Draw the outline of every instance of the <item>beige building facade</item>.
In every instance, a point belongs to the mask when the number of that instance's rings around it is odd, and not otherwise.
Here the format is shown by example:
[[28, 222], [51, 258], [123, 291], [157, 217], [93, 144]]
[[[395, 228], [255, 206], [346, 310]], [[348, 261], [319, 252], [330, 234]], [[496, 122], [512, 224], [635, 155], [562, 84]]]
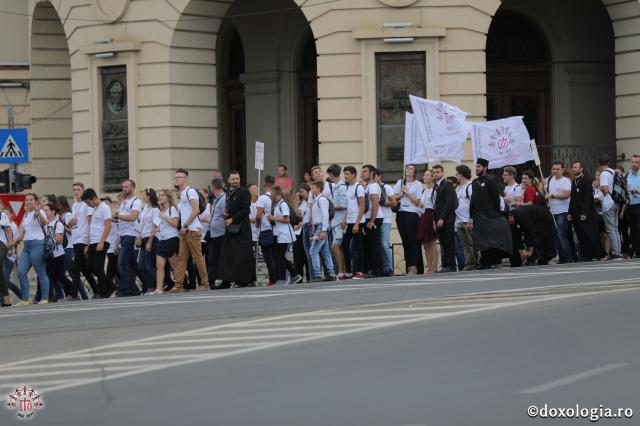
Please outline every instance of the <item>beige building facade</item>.
[[[403, 118], [410, 93], [452, 103], [469, 112], [472, 121], [523, 115], [546, 160], [581, 158], [591, 163], [598, 153], [607, 152], [622, 162], [640, 151], [640, 4], [639, 0], [76, 0], [5, 0], [0, 7], [0, 82], [4, 82], [0, 103], [14, 105], [17, 126], [29, 127], [32, 163], [26, 168], [39, 178], [35, 190], [44, 193], [68, 193], [72, 181], [82, 181], [102, 192], [115, 192], [118, 182], [128, 175], [142, 186], [164, 187], [172, 185], [173, 170], [182, 166], [192, 171], [193, 181], [204, 186], [213, 168], [240, 170], [246, 180], [255, 182], [254, 141], [265, 142], [265, 170], [273, 174], [278, 163], [286, 163], [296, 179], [313, 164], [377, 164], [389, 175], [399, 175], [402, 165]], [[8, 118], [3, 108], [0, 120]]]

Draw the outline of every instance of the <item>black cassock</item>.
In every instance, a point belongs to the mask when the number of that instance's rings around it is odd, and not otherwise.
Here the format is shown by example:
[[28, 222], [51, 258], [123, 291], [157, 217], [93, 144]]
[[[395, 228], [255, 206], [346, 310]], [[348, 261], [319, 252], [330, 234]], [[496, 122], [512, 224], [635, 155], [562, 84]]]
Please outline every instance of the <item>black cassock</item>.
[[557, 255], [555, 243], [555, 234], [556, 232], [555, 223], [549, 210], [543, 207], [532, 205], [520, 206], [511, 212], [526, 247], [534, 247], [533, 257], [542, 263], [546, 263]]
[[235, 190], [231, 190], [227, 196], [226, 212], [229, 218], [233, 218], [233, 224], [241, 225], [238, 233], [231, 233], [228, 227], [225, 234], [218, 266], [218, 278], [224, 281], [234, 282], [237, 284], [248, 284], [256, 281], [255, 263], [249, 217], [250, 212], [251, 198], [250, 192], [245, 188], [241, 187]]
[[500, 206], [500, 193], [497, 185], [493, 177], [489, 175], [484, 175], [475, 179], [472, 184], [472, 192], [470, 204], [470, 215], [473, 222], [473, 236], [474, 250], [484, 252], [492, 251], [497, 256], [507, 257], [511, 255], [512, 249], [512, 239], [510, 226], [505, 216], [501, 213]]
[[[592, 179], [587, 175], [583, 175], [576, 177], [572, 184], [569, 210], [574, 228], [578, 237], [580, 248], [580, 253], [583, 260], [590, 260], [594, 258], [601, 258], [606, 256], [601, 244], [599, 227], [593, 194]], [[586, 216], [586, 221], [581, 220], [581, 215]]]

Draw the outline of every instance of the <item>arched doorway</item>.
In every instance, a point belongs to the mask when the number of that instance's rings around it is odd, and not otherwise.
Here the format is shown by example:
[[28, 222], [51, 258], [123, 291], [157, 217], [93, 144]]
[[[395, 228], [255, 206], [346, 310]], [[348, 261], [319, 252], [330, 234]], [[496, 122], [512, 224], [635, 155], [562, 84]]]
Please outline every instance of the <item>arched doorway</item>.
[[32, 173], [39, 180], [34, 187], [35, 192], [40, 187], [49, 193], [64, 194], [69, 193], [72, 182], [74, 170], [73, 159], [73, 140], [70, 55], [65, 31], [54, 6], [49, 1], [37, 3], [33, 12], [31, 39], [31, 149]]
[[276, 174], [278, 164], [283, 163], [288, 166], [289, 174], [295, 178], [302, 175], [302, 171], [317, 163], [318, 155], [317, 94], [317, 73], [315, 41], [308, 23], [298, 6], [291, 0], [265, 0], [258, 3], [248, 0], [235, 0], [229, 8], [221, 25], [216, 49], [218, 77], [218, 89], [219, 121], [218, 136], [220, 151], [220, 168], [226, 171], [233, 169], [241, 171], [244, 182], [256, 181], [257, 175], [254, 165], [254, 141], [265, 142], [265, 169], [263, 174]]
[[601, 0], [541, 0], [534, 2], [519, 0], [504, 0], [494, 17], [487, 38], [486, 54], [487, 66], [487, 120], [523, 114], [531, 136], [537, 140], [544, 168], [548, 168], [553, 160], [562, 160], [566, 165], [575, 159], [581, 159], [592, 168], [599, 154], [606, 153], [615, 158], [616, 151], [615, 122], [614, 38], [611, 21]]

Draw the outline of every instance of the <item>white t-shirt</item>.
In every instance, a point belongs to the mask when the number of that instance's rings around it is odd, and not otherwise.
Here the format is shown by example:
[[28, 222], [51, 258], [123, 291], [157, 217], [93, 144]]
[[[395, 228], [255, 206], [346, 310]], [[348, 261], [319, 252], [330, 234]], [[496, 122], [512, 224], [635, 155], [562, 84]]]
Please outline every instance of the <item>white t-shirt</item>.
[[[0, 212], [0, 241], [5, 244], [6, 247], [8, 244], [8, 240], [6, 234], [5, 228], [11, 227], [10, 226], [10, 220], [7, 214], [3, 212]], [[14, 239], [18, 236], [15, 234], [13, 235]]]
[[[366, 195], [365, 191], [362, 185], [356, 182], [348, 187], [347, 192], [347, 224], [355, 224], [359, 211], [359, 198], [364, 198]], [[365, 222], [364, 214], [360, 222], [361, 223]]]
[[72, 210], [73, 218], [77, 219], [77, 223], [75, 227], [72, 227], [72, 234], [69, 242], [71, 245], [78, 244], [83, 244], [87, 245], [89, 241], [89, 224], [93, 209], [84, 202], [78, 201], [73, 204]]
[[53, 232], [56, 240], [56, 244], [54, 252], [54, 258], [60, 257], [65, 255], [65, 252], [62, 241], [59, 245], [57, 242], [57, 236], [60, 235], [64, 236], [64, 226], [57, 216], [56, 216], [53, 221], [48, 222], [47, 227], [47, 232], [49, 233]]
[[[9, 225], [13, 233], [13, 239], [17, 238], [19, 232], [19, 228], [15, 222], [11, 222]], [[16, 252], [16, 248], [14, 247], [12, 256], [7, 256], [8, 260], [15, 263], [17, 259]]]
[[[44, 234], [42, 226], [39, 220], [38, 220], [36, 211], [35, 211], [25, 213], [22, 223], [23, 228], [25, 233], [24, 238], [25, 241], [40, 240], [44, 240]], [[44, 214], [41, 210], [40, 212], [44, 217]]]
[[[123, 201], [122, 205], [120, 207], [119, 214], [122, 215], [127, 216], [131, 215], [133, 211], [141, 212], [143, 208], [142, 203], [140, 199], [136, 197], [132, 197]], [[139, 233], [137, 229], [137, 221], [130, 222], [119, 220], [119, 236], [129, 236], [138, 237]]]
[[[95, 207], [94, 209], [90, 226], [89, 237], [89, 244], [95, 244], [99, 243], [101, 239], [105, 229], [105, 220], [110, 219], [111, 217], [111, 210], [105, 202], [101, 202], [99, 206]], [[124, 222], [119, 222], [120, 225]], [[122, 231], [120, 228], [120, 234]]]
[[257, 208], [263, 208], [263, 213], [261, 219], [260, 228], [260, 232], [265, 231], [271, 230], [272, 228], [271, 222], [268, 220], [267, 216], [271, 213], [272, 203], [271, 192], [267, 192], [259, 197], [256, 204]]
[[[154, 225], [158, 228], [158, 232], [156, 234], [156, 238], [161, 241], [165, 241], [170, 239], [179, 237], [179, 230], [173, 226], [164, 219], [160, 218], [159, 213], [154, 219]], [[179, 213], [177, 208], [173, 206], [170, 206], [169, 209], [163, 211], [164, 215], [174, 219], [179, 217]]]
[[[385, 224], [389, 223], [390, 225], [392, 222], [392, 211], [391, 207], [381, 206], [380, 205], [380, 210], [382, 211], [383, 219], [383, 223]], [[392, 187], [388, 184], [384, 184], [384, 188], [386, 193], [387, 201], [394, 195], [394, 191]]]
[[147, 206], [145, 206], [139, 216], [140, 226], [140, 233], [142, 238], [147, 238], [151, 236], [151, 232], [155, 221], [158, 217], [159, 213], [159, 208]]
[[309, 205], [307, 200], [303, 200], [300, 205], [300, 210], [302, 217], [302, 224], [310, 224]]
[[[548, 181], [548, 193], [552, 195], [557, 195], [564, 191], [571, 191], [571, 182], [568, 178], [564, 177], [559, 178], [551, 177]], [[550, 206], [550, 210], [552, 214], [559, 214], [568, 212], [569, 208], [570, 199], [558, 199], [550, 198], [549, 201]]]
[[107, 237], [106, 242], [109, 243], [109, 247], [107, 251], [107, 254], [114, 254], [115, 252], [119, 236], [118, 223], [112, 223], [110, 231]]
[[[68, 225], [69, 221], [73, 219], [74, 217], [73, 213], [72, 212], [68, 212], [64, 214], [63, 219], [64, 224]], [[73, 248], [73, 245], [71, 241], [72, 240], [73, 230], [72, 233], [67, 233], [67, 238], [68, 242], [66, 247], [64, 248]]]
[[[191, 201], [196, 200], [199, 204], [199, 196], [197, 191], [195, 188], [188, 186], [181, 193], [180, 200], [178, 206], [181, 218], [181, 227], [183, 227], [190, 216], [193, 210], [192, 211]], [[195, 218], [188, 227], [188, 231], [197, 231], [202, 229], [201, 223], [198, 217]]]
[[[250, 206], [250, 214], [249, 216], [250, 220], [255, 220], [257, 213], [257, 203], [253, 202], [252, 202]], [[252, 237], [252, 241], [254, 242], [258, 241], [259, 233], [258, 229], [256, 228], [255, 223], [251, 223]]]
[[615, 203], [610, 194], [613, 189], [614, 179], [614, 173], [616, 172], [609, 168], [600, 173], [600, 187], [607, 186], [610, 193], [604, 194], [603, 192], [602, 205], [602, 209], [603, 213], [607, 212], [614, 207]]
[[422, 195], [421, 199], [421, 203], [422, 203], [425, 209], [434, 209], [434, 201], [432, 197], [435, 186], [431, 188], [425, 188]]
[[470, 219], [470, 201], [472, 193], [472, 182], [468, 182], [465, 184], [460, 186], [456, 189], [458, 202], [458, 207], [455, 212], [456, 216], [455, 224], [456, 226], [461, 223], [468, 223]]
[[[287, 243], [292, 243], [294, 234], [293, 229], [290, 224], [276, 221], [274, 229], [274, 235], [277, 239], [278, 244]], [[274, 209], [274, 216], [280, 218], [291, 215], [287, 204], [282, 201], [278, 201]]]
[[510, 198], [509, 206], [512, 208], [516, 208], [516, 199], [524, 196], [524, 190], [521, 184], [513, 183], [513, 184], [505, 187], [505, 196]]
[[[396, 184], [394, 188], [394, 193], [401, 196], [398, 201], [400, 203], [399, 212], [408, 212], [412, 213], [421, 214], [423, 210], [418, 206], [417, 206], [410, 200], [408, 196], [403, 196], [402, 187], [403, 180], [401, 178]], [[407, 189], [417, 200], [421, 200], [423, 189], [423, 184], [415, 179], [412, 183], [406, 182]]]
[[[370, 206], [368, 211], [364, 215], [367, 220], [371, 218], [373, 202], [371, 200], [371, 195], [377, 195], [380, 201], [381, 194], [381, 190], [380, 185], [376, 182], [371, 182], [367, 187], [366, 193], [369, 198], [370, 202]], [[376, 219], [383, 219], [383, 214], [382, 209], [378, 208]]]

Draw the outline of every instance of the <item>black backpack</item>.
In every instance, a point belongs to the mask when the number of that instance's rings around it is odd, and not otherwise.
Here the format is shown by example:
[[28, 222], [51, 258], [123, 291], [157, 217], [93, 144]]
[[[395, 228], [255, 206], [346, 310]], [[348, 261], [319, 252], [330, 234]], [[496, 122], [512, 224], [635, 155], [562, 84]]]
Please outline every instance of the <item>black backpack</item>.
[[365, 214], [369, 211], [370, 207], [370, 202], [367, 191], [364, 188], [361, 184], [357, 184], [355, 190], [356, 199], [358, 198], [357, 194], [357, 190], [358, 186], [362, 187], [365, 193], [365, 197], [364, 198], [365, 202], [365, 206], [364, 213]]
[[[189, 187], [188, 186], [187, 191], [191, 189], [195, 190], [198, 196], [199, 204], [199, 215], [203, 214], [207, 209], [207, 202], [202, 194], [194, 188], [193, 187]], [[188, 200], [188, 195], [187, 198]]]
[[287, 202], [284, 200], [282, 200], [276, 204], [272, 204], [271, 214], [274, 215], [275, 213], [275, 208], [278, 207], [280, 211], [281, 214], [283, 212], [282, 211], [279, 206], [283, 203], [288, 206], [289, 212], [289, 218], [290, 222], [288, 223], [292, 226], [297, 226], [300, 222], [299, 218], [292, 206]]
[[609, 170], [608, 169], [603, 171], [605, 172], [613, 174], [613, 187], [609, 189], [609, 193], [613, 200], [619, 205], [625, 204], [628, 198], [628, 186], [626, 178], [618, 172]]
[[321, 196], [317, 198], [319, 199], [321, 197], [325, 198], [328, 202], [329, 208], [329, 221], [332, 221], [335, 216], [336, 211], [335, 204], [329, 199], [325, 196], [323, 195], [319, 195]]

